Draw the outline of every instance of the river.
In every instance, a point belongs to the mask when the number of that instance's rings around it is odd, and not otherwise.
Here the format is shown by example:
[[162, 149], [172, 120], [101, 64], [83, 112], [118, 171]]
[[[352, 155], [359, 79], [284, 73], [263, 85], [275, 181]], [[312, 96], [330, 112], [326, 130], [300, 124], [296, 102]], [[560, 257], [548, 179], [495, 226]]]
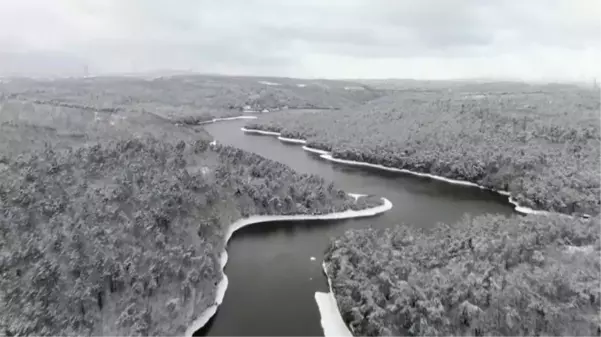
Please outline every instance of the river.
[[467, 213], [474, 215], [496, 213], [513, 214], [513, 206], [509, 204], [506, 197], [487, 191], [399, 173], [386, 172], [375, 169], [350, 167], [329, 162], [303, 150], [301, 146], [279, 142], [275, 137], [245, 134], [239, 129], [247, 123], [243, 119], [206, 125], [205, 129], [219, 142], [237, 147], [285, 164], [300, 172], [316, 174], [334, 182], [346, 191], [352, 193], [372, 194], [388, 198], [394, 205], [391, 210], [378, 216], [369, 218], [333, 221], [278, 222], [258, 224], [241, 229], [234, 234], [228, 245], [229, 260], [225, 270], [230, 282], [224, 300], [217, 313], [202, 330], [197, 331], [197, 335], [212, 335], [323, 336], [318, 308], [314, 298], [315, 291], [328, 292], [327, 282], [321, 268], [323, 253], [331, 238], [338, 236], [348, 230], [368, 227], [383, 228], [405, 223], [430, 229], [439, 222], [454, 223]]

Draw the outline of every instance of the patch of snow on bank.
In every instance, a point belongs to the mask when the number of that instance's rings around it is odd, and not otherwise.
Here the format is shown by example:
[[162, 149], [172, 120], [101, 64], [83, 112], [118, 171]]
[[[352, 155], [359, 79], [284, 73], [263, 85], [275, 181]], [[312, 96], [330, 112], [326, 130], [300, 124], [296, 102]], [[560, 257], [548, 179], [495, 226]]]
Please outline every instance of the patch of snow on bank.
[[316, 153], [317, 154], [321, 155], [325, 154], [329, 154], [329, 152], [324, 150], [313, 148], [307, 146], [303, 146], [302, 149], [308, 152]]
[[258, 81], [258, 83], [271, 86], [278, 86], [282, 84], [280, 84], [275, 82], [263, 81]]
[[[520, 206], [512, 197], [509, 197], [509, 201], [513, 206], [514, 204], [514, 209], [518, 212], [524, 214], [545, 215], [549, 215], [552, 213], [551, 212], [539, 210], [535, 210], [524, 206]], [[563, 215], [565, 214], [558, 213], [558, 214]], [[564, 216], [568, 216], [570, 215], [566, 215]]]
[[257, 119], [257, 116], [247, 115], [242, 115], [240, 116], [231, 117], [221, 118], [216, 118], [212, 120], [212, 122], [225, 121], [243, 119]]
[[278, 136], [278, 138], [281, 134], [278, 132], [266, 131], [254, 129], [248, 129], [243, 127], [241, 130], [246, 133], [257, 134], [274, 136]]
[[[246, 218], [240, 219], [231, 224], [228, 229], [225, 236], [225, 242], [227, 243], [235, 231], [246, 226], [263, 222], [286, 221], [311, 220], [326, 220], [343, 219], [373, 216], [382, 213], [391, 209], [393, 205], [387, 198], [381, 198], [384, 204], [367, 209], [355, 211], [350, 209], [342, 212], [331, 213], [320, 215], [259, 215]], [[186, 336], [192, 336], [194, 332], [202, 328], [217, 311], [218, 306], [222, 303], [228, 284], [228, 280], [223, 270], [228, 260], [227, 250], [224, 250], [220, 257], [220, 261], [222, 277], [222, 281], [218, 284], [216, 292], [215, 304], [207, 309], [191, 324], [186, 331]]]
[[[226, 275], [224, 274], [221, 281], [218, 283], [216, 291], [216, 296], [214, 304], [204, 311], [198, 318], [194, 320], [190, 326], [186, 329], [185, 336], [191, 336], [198, 330], [205, 326], [206, 324], [217, 311], [218, 307], [223, 301], [227, 287], [228, 287], [229, 281]], [[227, 262], [227, 257], [225, 259]]]
[[362, 194], [348, 193], [349, 196], [353, 198], [354, 198], [355, 202], [356, 201], [361, 197], [367, 196], [366, 194]]
[[331, 281], [327, 273], [327, 267], [324, 261], [322, 267], [328, 281], [329, 289], [329, 293], [317, 292], [315, 294], [315, 298], [321, 318], [320, 320], [325, 337], [342, 336], [353, 336], [349, 328], [344, 322], [332, 289]]
[[584, 253], [589, 253], [593, 252], [594, 248], [593, 245], [588, 245], [586, 246], [566, 246], [566, 252], [569, 253], [577, 253], [575, 252]]
[[226, 121], [244, 119], [256, 119], [257, 117], [258, 116], [246, 115], [242, 115], [240, 116], [229, 117], [221, 118], [214, 118], [214, 119], [202, 122], [199, 122], [198, 125], [210, 124], [213, 123], [222, 121]]
[[307, 143], [306, 140], [300, 139], [289, 138], [278, 136], [278, 139], [283, 142], [299, 144], [305, 144]]
[[412, 171], [405, 169], [401, 169], [389, 167], [378, 164], [373, 164], [365, 162], [361, 162], [350, 160], [335, 158], [329, 153], [325, 154], [321, 154], [321, 158], [331, 161], [344, 164], [356, 166], [370, 167], [393, 172], [397, 172], [410, 174], [418, 176], [425, 177], [446, 182], [453, 184], [468, 186], [473, 187], [477, 187], [483, 189], [489, 189], [482, 186], [471, 182], [460, 180], [451, 179], [431, 174], [425, 173], [421, 173]]
[[331, 292], [326, 293], [320, 292], [316, 292], [314, 296], [317, 303], [321, 318], [320, 321], [325, 337], [344, 336], [353, 336], [342, 319], [336, 301]]
[[296, 86], [301, 88], [306, 87], [306, 84], [296, 84], [298, 85]]

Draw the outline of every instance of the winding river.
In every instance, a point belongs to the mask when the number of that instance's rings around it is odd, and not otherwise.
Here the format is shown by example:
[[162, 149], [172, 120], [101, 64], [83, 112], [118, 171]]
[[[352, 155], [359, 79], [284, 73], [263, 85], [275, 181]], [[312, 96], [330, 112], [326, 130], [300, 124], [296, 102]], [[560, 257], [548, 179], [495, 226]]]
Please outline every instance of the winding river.
[[215, 316], [195, 335], [212, 335], [323, 336], [319, 312], [314, 297], [316, 291], [328, 292], [328, 285], [321, 266], [323, 253], [331, 238], [340, 235], [347, 230], [370, 227], [383, 228], [405, 223], [429, 229], [439, 222], [453, 223], [467, 213], [474, 215], [496, 213], [513, 214], [513, 206], [507, 202], [507, 198], [492, 192], [399, 173], [387, 172], [375, 169], [351, 167], [322, 160], [319, 156], [305, 151], [298, 145], [283, 143], [274, 137], [244, 134], [240, 129], [247, 123], [243, 119], [206, 125], [205, 129], [219, 142], [237, 147], [283, 163], [300, 172], [317, 174], [336, 183], [347, 192], [377, 195], [389, 199], [394, 206], [391, 210], [375, 217], [358, 219], [328, 221], [276, 222], [245, 227], [234, 234], [228, 245], [229, 262], [224, 270], [230, 281], [224, 300]]

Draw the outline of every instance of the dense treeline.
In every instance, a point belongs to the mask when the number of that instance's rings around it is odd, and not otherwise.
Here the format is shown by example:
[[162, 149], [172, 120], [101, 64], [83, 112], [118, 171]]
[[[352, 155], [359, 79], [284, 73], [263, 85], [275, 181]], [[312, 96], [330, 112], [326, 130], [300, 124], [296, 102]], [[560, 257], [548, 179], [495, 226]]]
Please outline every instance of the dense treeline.
[[601, 136], [599, 122], [600, 92], [571, 86], [533, 86], [529, 92], [464, 92], [441, 90], [415, 91], [402, 91], [368, 102], [360, 108], [317, 114], [281, 114], [267, 116], [249, 124], [248, 127], [281, 132], [284, 137], [305, 138], [310, 146], [332, 151], [334, 157], [379, 164], [474, 182], [493, 189], [509, 191], [520, 204], [528, 207], [571, 214], [598, 215], [601, 202], [599, 177]]
[[7, 335], [181, 335], [192, 320], [211, 304], [216, 286], [221, 276], [217, 257], [223, 249], [223, 235], [228, 225], [243, 216], [255, 214], [316, 214], [348, 209], [354, 200], [334, 186], [315, 176], [297, 174], [286, 166], [231, 147], [217, 146], [210, 151], [208, 141], [168, 143], [150, 137], [101, 143], [80, 148], [56, 150], [51, 147], [5, 160], [0, 175], [0, 287], [0, 332]]
[[202, 129], [175, 125], [150, 113], [129, 110], [104, 112], [91, 109], [24, 102], [17, 99], [0, 100], [0, 242], [0, 335], [178, 335], [211, 304], [221, 275], [217, 258], [224, 248], [223, 235], [230, 224], [241, 217], [256, 214], [316, 214], [371, 206], [366, 202], [354, 204], [353, 200], [336, 187], [315, 176], [297, 174], [287, 166], [227, 146], [209, 146], [210, 138]]
[[333, 241], [326, 254], [327, 273], [332, 280], [334, 292], [344, 320], [356, 335], [378, 336], [411, 335], [443, 336], [454, 335], [503, 335], [507, 336], [528, 335], [601, 335], [600, 284], [601, 280], [599, 218], [579, 220], [555, 215], [550, 217], [540, 216], [512, 217], [492, 216], [468, 217], [450, 227], [443, 225], [428, 233], [410, 226], [404, 226], [383, 230], [354, 230]]
[[51, 144], [55, 148], [92, 144], [107, 139], [128, 139], [132, 137], [142, 137], [149, 136], [160, 138], [190, 142], [200, 139], [211, 139], [207, 133], [198, 128], [179, 127], [164, 119], [150, 113], [132, 111], [112, 113], [103, 113], [87, 109], [55, 106], [25, 102], [13, 99], [0, 100], [0, 153], [0, 157], [16, 155], [24, 151], [29, 151], [33, 149], [44, 149], [46, 144]]
[[18, 99], [29, 102], [67, 108], [76, 108], [108, 113], [135, 111], [151, 113], [180, 122], [197, 123], [216, 118], [238, 116], [245, 110], [262, 111], [288, 108], [301, 109], [336, 109], [356, 105], [368, 100], [378, 97], [381, 93], [366, 86], [359, 86], [362, 90], [345, 90], [351, 83], [340, 81], [306, 80], [281, 78], [235, 77], [199, 75], [187, 75], [155, 78], [115, 77], [71, 78], [48, 81], [41, 81], [29, 79], [16, 79], [0, 83], [0, 98]]

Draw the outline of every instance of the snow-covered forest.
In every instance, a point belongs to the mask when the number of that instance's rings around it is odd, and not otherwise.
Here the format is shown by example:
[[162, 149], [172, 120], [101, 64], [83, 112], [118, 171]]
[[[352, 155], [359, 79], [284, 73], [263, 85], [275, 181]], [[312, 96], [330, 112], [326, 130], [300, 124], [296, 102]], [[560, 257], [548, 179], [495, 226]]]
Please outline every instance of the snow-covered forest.
[[[57, 104], [40, 99], [30, 100], [4, 96], [0, 104], [0, 209], [0, 319], [0, 335], [182, 335], [191, 322], [213, 303], [216, 287], [222, 276], [218, 258], [224, 248], [224, 236], [229, 225], [241, 217], [258, 214], [319, 214], [374, 206], [370, 198], [358, 203], [337, 187], [317, 176], [297, 173], [284, 165], [229, 146], [210, 145], [210, 138], [203, 129], [176, 125], [154, 114], [132, 108], [101, 108], [85, 100], [86, 106]], [[53, 95], [63, 97], [58, 84]]]
[[577, 219], [561, 216], [521, 216], [509, 218], [490, 215], [464, 219], [456, 224], [438, 226], [433, 232], [426, 232], [407, 225], [384, 230], [365, 230], [349, 231], [342, 237], [333, 240], [326, 254], [327, 273], [332, 280], [334, 292], [344, 320], [356, 335], [379, 336], [410, 335], [444, 336], [453, 335], [471, 335], [475, 336], [496, 335], [514, 336], [523, 335], [601, 335], [601, 323], [599, 313], [601, 293], [599, 286], [601, 243], [599, 233], [599, 217], [588, 219]]
[[[331, 151], [335, 158], [365, 162], [468, 181], [496, 190], [508, 191], [520, 205], [552, 212], [545, 216], [467, 216], [459, 223], [438, 225], [433, 231], [423, 231], [399, 219], [399, 226], [384, 230], [352, 230], [333, 240], [325, 255], [326, 270], [344, 321], [355, 335], [601, 335], [600, 306], [600, 181], [600, 97], [598, 91], [567, 85], [487, 85], [453, 84], [418, 89], [410, 83], [354, 109], [298, 115], [273, 114], [247, 124], [247, 128], [281, 132], [282, 137], [305, 139], [310, 147]], [[585, 214], [593, 216], [587, 220], [577, 216]]]
[[[0, 248], [0, 335], [182, 335], [191, 322], [213, 303], [216, 287], [222, 276], [218, 260], [229, 224], [248, 215], [319, 214], [375, 206], [376, 198], [353, 199], [335, 185], [315, 175], [299, 174], [285, 165], [229, 146], [210, 144], [212, 138], [199, 124], [219, 118], [251, 114], [260, 116], [246, 127], [281, 132], [283, 137], [306, 139], [310, 147], [332, 151], [333, 156], [470, 181], [493, 189], [507, 191], [523, 206], [550, 211], [548, 216], [478, 216], [423, 232], [400, 219], [388, 230], [353, 230], [333, 240], [326, 252], [327, 271], [344, 320], [356, 335], [543, 335], [600, 335], [599, 253], [600, 159], [599, 92], [568, 85], [487, 84], [418, 82], [361, 84], [342, 81], [206, 76], [179, 76], [159, 78], [90, 78], [47, 81], [14, 79], [0, 83]], [[564, 215], [591, 215], [589, 219]]]
[[598, 91], [569, 85], [519, 86], [512, 92], [512, 86], [491, 87], [489, 92], [484, 85], [480, 91], [474, 91], [477, 87], [465, 85], [454, 89], [403, 89], [370, 101], [357, 108], [299, 115], [273, 114], [247, 124], [247, 128], [281, 132], [283, 137], [306, 139], [310, 147], [331, 151], [336, 158], [360, 161], [469, 181], [494, 189], [509, 192], [518, 203], [531, 208], [578, 215], [595, 215], [599, 213], [600, 197], [599, 169], [600, 165], [600, 133], [599, 116], [600, 96]]
[[28, 79], [15, 79], [4, 83], [0, 81], [0, 95], [6, 98], [61, 107], [83, 109], [102, 113], [129, 112], [145, 112], [175, 120], [198, 123], [216, 118], [238, 116], [244, 112], [256, 114], [265, 110], [300, 109], [338, 109], [357, 105], [381, 95], [381, 91], [373, 90], [366, 86], [361, 86], [361, 90], [345, 90], [350, 83], [342, 81], [289, 79], [285, 78], [234, 77], [201, 75], [181, 75], [179, 76], [150, 78], [104, 77], [81, 79], [59, 79], [51, 81], [43, 81]]

